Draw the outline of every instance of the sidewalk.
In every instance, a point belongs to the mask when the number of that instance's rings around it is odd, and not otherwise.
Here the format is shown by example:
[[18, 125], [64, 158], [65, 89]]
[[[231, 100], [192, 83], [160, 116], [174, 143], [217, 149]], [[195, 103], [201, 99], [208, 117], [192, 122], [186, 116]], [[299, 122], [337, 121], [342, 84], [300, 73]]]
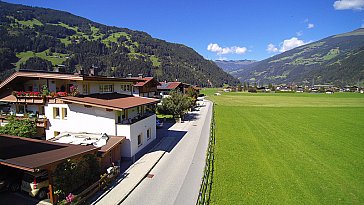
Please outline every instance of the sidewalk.
[[113, 205], [120, 204], [138, 185], [148, 174], [150, 172], [163, 156], [164, 154], [172, 149], [178, 141], [178, 137], [173, 136], [181, 133], [174, 133], [173, 130], [184, 130], [187, 124], [191, 123], [187, 121], [183, 123], [177, 123], [173, 125], [170, 129], [172, 134], [169, 134], [169, 136], [165, 136], [147, 153], [137, 161], [128, 168], [114, 183], [109, 189], [96, 198], [91, 201], [91, 205]]
[[134, 189], [146, 176], [155, 165], [165, 153], [164, 151], [155, 151], [148, 153], [141, 158], [136, 162], [128, 169], [124, 172], [123, 176], [118, 179], [112, 187], [111, 187], [94, 201], [90, 203], [93, 205], [115, 205], [121, 203]]

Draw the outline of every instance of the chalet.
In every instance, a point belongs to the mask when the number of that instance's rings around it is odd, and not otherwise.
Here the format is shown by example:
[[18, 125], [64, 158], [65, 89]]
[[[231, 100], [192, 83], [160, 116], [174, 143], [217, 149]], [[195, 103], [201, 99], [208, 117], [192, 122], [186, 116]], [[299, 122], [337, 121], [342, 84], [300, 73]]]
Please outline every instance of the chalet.
[[158, 96], [157, 87], [161, 85], [155, 78], [151, 77], [144, 77], [140, 76], [137, 78], [131, 78], [134, 79], [140, 80], [140, 81], [133, 85], [133, 95], [143, 97], [156, 97]]
[[168, 96], [170, 91], [175, 90], [182, 92], [180, 93], [185, 93], [185, 90], [191, 86], [191, 85], [185, 83], [179, 82], [160, 82], [161, 85], [157, 87], [159, 94], [162, 98]]
[[304, 92], [304, 88], [300, 86], [299, 85], [296, 89], [296, 92], [299, 93], [303, 93]]
[[125, 142], [121, 144], [121, 157], [126, 158], [131, 158], [156, 138], [156, 116], [152, 109], [160, 100], [150, 98], [135, 96], [133, 89], [134, 85], [144, 81], [140, 79], [108, 77], [91, 75], [77, 74], [71, 74], [52, 72], [28, 71], [23, 70], [15, 73], [9, 77], [0, 84], [0, 102], [5, 102], [9, 104], [9, 109], [3, 112], [2, 119], [11, 114], [15, 115], [19, 118], [30, 117], [37, 122], [38, 135], [44, 135], [47, 140], [54, 138], [65, 132], [86, 133], [105, 133], [110, 136], [125, 137]]

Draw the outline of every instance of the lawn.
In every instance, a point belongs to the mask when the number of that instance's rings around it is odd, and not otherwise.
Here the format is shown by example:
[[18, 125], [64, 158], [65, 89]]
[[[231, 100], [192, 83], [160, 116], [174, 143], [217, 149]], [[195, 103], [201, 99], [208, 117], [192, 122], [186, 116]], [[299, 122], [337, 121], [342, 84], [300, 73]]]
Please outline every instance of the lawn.
[[294, 93], [288, 94], [274, 94], [224, 93], [220, 96], [212, 95], [217, 90], [203, 90], [215, 103], [216, 119], [217, 126], [216, 133], [216, 159], [211, 204], [356, 204], [364, 204], [364, 94], [351, 93], [319, 94]]

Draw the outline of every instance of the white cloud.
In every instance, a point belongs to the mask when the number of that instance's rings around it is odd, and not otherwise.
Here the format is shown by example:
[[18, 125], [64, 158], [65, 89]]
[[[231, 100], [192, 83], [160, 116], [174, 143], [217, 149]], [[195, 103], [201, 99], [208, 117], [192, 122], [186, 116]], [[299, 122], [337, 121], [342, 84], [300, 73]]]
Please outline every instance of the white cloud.
[[274, 53], [278, 52], [278, 48], [273, 44], [272, 43], [268, 44], [266, 51], [269, 53]]
[[310, 22], [307, 26], [308, 29], [310, 29], [314, 28], [315, 25], [311, 23]]
[[235, 49], [235, 53], [238, 54], [243, 54], [247, 52], [247, 48], [245, 47], [236, 47]]
[[298, 31], [300, 32], [296, 32], [297, 37], [298, 36], [302, 36], [303, 35], [303, 31]]
[[302, 40], [301, 40], [296, 37], [292, 37], [291, 39], [287, 39], [282, 42], [282, 45], [279, 51], [282, 52], [284, 52], [299, 46], [301, 46], [305, 44], [307, 44]]
[[346, 10], [350, 9], [355, 10], [362, 10], [364, 7], [364, 0], [338, 0], [334, 2], [333, 6], [335, 9], [336, 10]]
[[231, 46], [233, 47], [224, 47], [224, 48], [215, 43], [211, 43], [207, 46], [207, 50], [213, 52], [214, 52], [219, 55], [229, 54], [233, 53], [238, 54], [245, 54], [247, 52], [247, 48], [245, 47]]

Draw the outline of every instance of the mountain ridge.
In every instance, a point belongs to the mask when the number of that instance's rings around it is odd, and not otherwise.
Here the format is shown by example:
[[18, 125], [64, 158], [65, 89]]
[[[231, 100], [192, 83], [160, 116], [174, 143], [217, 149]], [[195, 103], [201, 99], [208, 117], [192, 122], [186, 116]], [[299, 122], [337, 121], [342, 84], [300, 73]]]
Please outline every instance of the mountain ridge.
[[317, 83], [324, 83], [340, 85], [355, 84], [359, 81], [364, 81], [364, 28], [360, 28], [353, 31], [330, 36], [325, 38], [290, 50], [258, 62], [251, 67], [231, 74], [241, 80], [239, 81], [258, 82], [261, 84], [276, 83], [274, 84], [287, 83], [294, 83], [301, 84], [302, 82], [313, 81]]
[[235, 84], [239, 81], [226, 73], [212, 62], [205, 59], [191, 48], [182, 44], [172, 43], [159, 39], [153, 38], [145, 32], [104, 25], [64, 11], [13, 4], [0, 1], [0, 73], [0, 78], [3, 79], [19, 68], [51, 70], [54, 66], [59, 65], [68, 72], [75, 72], [82, 68], [86, 71], [92, 66], [96, 67], [99, 75], [125, 77], [130, 73], [135, 76], [141, 74], [153, 76], [162, 81], [181, 81], [202, 86], [220, 86], [225, 83]]
[[237, 71], [237, 70], [244, 69], [251, 67], [251, 66], [258, 61], [254, 60], [251, 60], [245, 59], [243, 60], [215, 60], [214, 62], [221, 68], [226, 72], [230, 74], [231, 74]]

